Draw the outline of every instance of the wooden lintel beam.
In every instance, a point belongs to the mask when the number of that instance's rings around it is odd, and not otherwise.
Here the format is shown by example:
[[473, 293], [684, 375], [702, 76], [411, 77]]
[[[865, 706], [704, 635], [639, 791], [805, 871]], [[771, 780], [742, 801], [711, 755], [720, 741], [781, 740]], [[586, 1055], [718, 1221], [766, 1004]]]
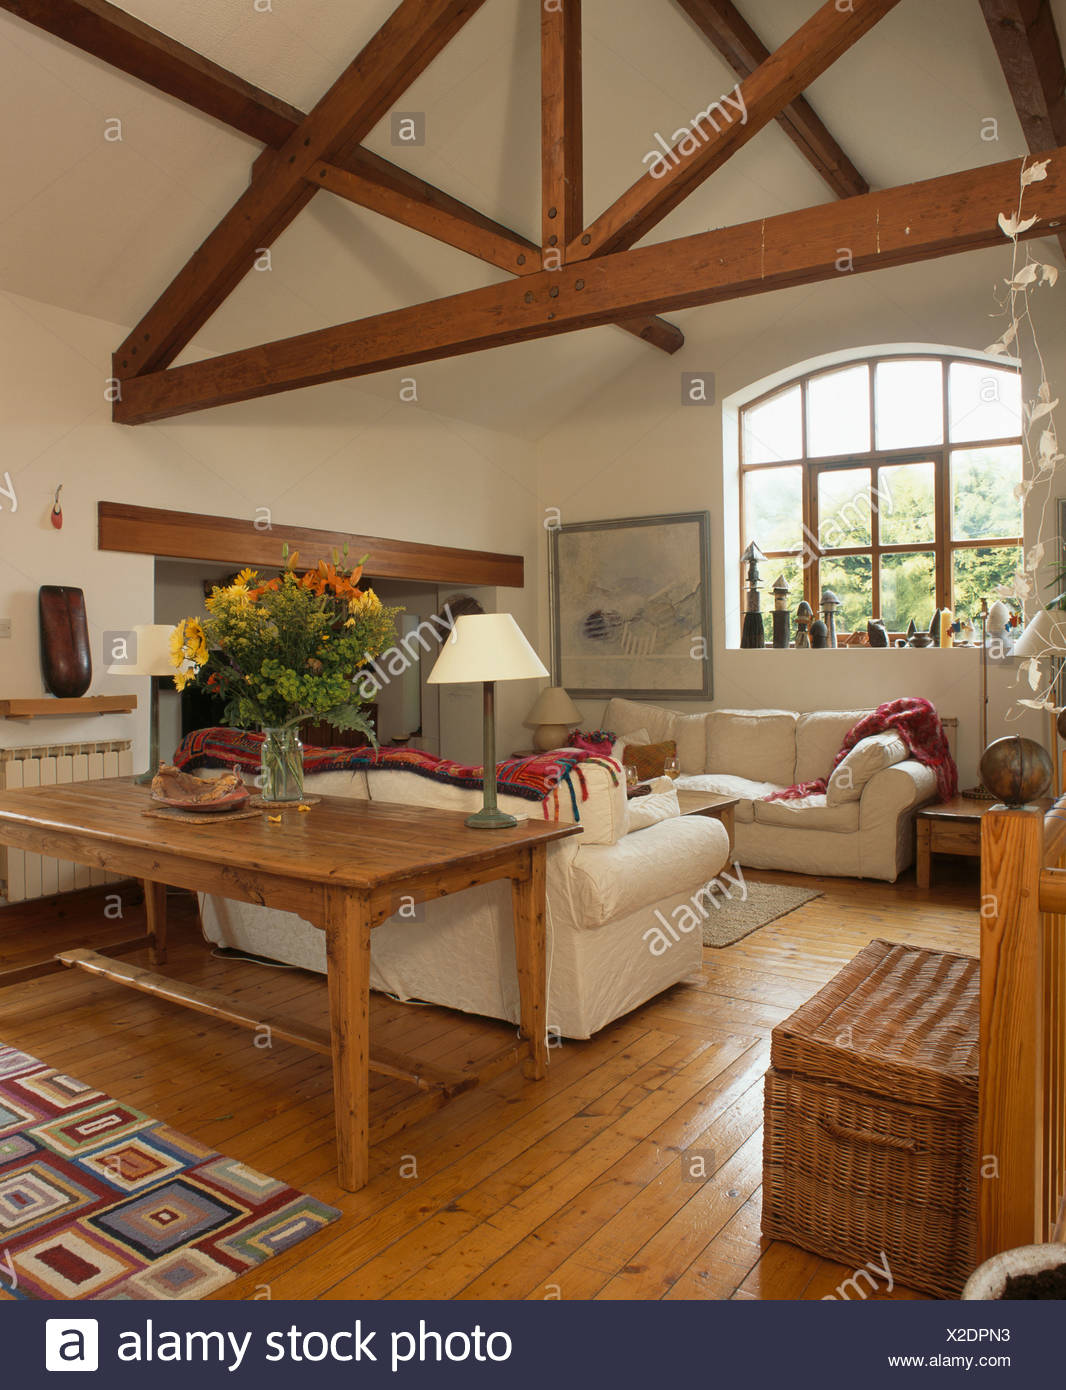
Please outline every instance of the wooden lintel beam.
[[269, 247], [318, 191], [307, 176], [316, 162], [353, 149], [482, 4], [485, 0], [404, 0], [270, 160], [254, 174], [250, 185], [115, 353], [115, 373], [119, 377], [156, 370], [172, 361], [246, 274], [263, 248]]
[[[301, 387], [580, 329], [638, 313], [685, 308], [834, 278], [840, 271], [840, 247], [850, 248], [849, 274], [900, 265], [974, 249], [1006, 245], [997, 216], [1017, 206], [1023, 161], [1014, 160], [613, 255], [318, 331], [126, 381], [113, 411], [116, 422], [139, 423]], [[1048, 235], [1066, 224], [1066, 147], [1053, 151], [1046, 178], [1027, 187], [1025, 211], [1038, 219], [1027, 236]]]
[[[104, 0], [0, 0], [0, 8], [266, 145], [261, 171], [307, 117], [305, 112], [258, 87]], [[314, 181], [332, 192], [518, 275], [541, 269], [539, 246], [488, 218], [460, 200], [358, 144], [347, 151], [333, 151], [326, 176], [315, 175]], [[679, 328], [652, 317], [618, 326], [671, 354], [685, 342]]]
[[[1061, 39], [1048, 0], [981, 0], [982, 9], [1030, 152], [1036, 154], [1066, 143], [1066, 70]], [[1066, 254], [1066, 235], [1064, 231], [1058, 239]]]
[[846, 6], [827, 0], [816, 13], [732, 92], [695, 114], [684, 136], [669, 149], [644, 157], [649, 166], [645, 174], [597, 218], [568, 247], [567, 260], [593, 258], [632, 247], [714, 172], [798, 97], [802, 91], [896, 6], [900, 0], [849, 0]]
[[101, 500], [98, 504], [98, 550], [209, 561], [236, 566], [248, 565], [268, 570], [280, 567], [283, 542], [300, 554], [302, 564], [312, 567], [347, 546], [353, 559], [368, 555], [367, 573], [375, 579], [395, 579], [446, 584], [521, 588], [525, 585], [523, 556], [442, 546], [291, 525], [273, 520], [270, 529], [261, 529], [254, 522], [238, 518], [183, 512]]
[[583, 226], [582, 0], [562, 0], [558, 7], [541, 6], [541, 92], [542, 244], [546, 249], [559, 248], [562, 253]]
[[[805, 98], [800, 96], [776, 116], [777, 120], [789, 138], [838, 197], [858, 196], [869, 191], [869, 185]], [[745, 79], [770, 57], [770, 52], [731, 0], [677, 0], [680, 6], [740, 78]]]

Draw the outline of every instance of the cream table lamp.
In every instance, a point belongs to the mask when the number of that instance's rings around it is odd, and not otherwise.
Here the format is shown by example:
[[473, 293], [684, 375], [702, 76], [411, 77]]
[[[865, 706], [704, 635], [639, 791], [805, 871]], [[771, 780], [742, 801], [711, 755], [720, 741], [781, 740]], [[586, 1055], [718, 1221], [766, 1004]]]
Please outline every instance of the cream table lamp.
[[525, 726], [534, 728], [533, 745], [539, 751], [546, 751], [563, 746], [569, 730], [581, 721], [581, 713], [564, 688], [548, 686], [542, 690], [524, 722]]
[[158, 770], [159, 760], [159, 680], [164, 677], [173, 677], [175, 670], [170, 655], [170, 637], [174, 629], [172, 624], [137, 625], [132, 629], [136, 639], [136, 656], [132, 662], [115, 662], [107, 667], [108, 675], [145, 676], [150, 677], [149, 746], [149, 759], [147, 771], [133, 780], [139, 784], [150, 784]]
[[511, 614], [460, 615], [453, 627], [427, 680], [433, 684], [483, 682], [484, 737], [483, 808], [467, 819], [466, 824], [473, 828], [493, 829], [515, 827], [516, 818], [498, 809], [497, 797], [495, 737], [495, 682], [545, 677], [548, 673]]

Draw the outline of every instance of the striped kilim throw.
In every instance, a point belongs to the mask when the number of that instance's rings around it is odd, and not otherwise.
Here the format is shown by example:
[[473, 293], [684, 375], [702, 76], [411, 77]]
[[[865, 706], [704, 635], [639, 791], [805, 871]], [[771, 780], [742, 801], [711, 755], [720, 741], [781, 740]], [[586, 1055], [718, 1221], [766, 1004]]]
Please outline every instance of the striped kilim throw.
[[[559, 819], [561, 790], [568, 797], [574, 819], [580, 822], [580, 804], [589, 798], [584, 769], [594, 764], [606, 768], [616, 786], [620, 769], [615, 761], [578, 748], [566, 748], [528, 757], [507, 759], [497, 765], [497, 784], [500, 792], [541, 803], [545, 818]], [[472, 789], [483, 788], [483, 767], [466, 765], [419, 750], [407, 748], [338, 748], [304, 747], [304, 775], [337, 770], [398, 771], [412, 773], [438, 783]], [[263, 733], [215, 726], [194, 732], [185, 738], [173, 756], [176, 767], [188, 772], [212, 768], [259, 772]]]

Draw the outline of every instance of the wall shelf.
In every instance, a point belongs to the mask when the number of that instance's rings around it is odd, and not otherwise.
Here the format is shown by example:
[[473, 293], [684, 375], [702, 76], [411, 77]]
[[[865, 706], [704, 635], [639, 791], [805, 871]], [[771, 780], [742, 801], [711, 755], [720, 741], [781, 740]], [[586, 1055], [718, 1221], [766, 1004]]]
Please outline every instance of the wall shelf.
[[43, 716], [76, 716], [92, 714], [98, 715], [133, 712], [137, 707], [137, 695], [85, 696], [77, 698], [42, 697], [0, 700], [0, 718], [17, 719], [30, 719]]

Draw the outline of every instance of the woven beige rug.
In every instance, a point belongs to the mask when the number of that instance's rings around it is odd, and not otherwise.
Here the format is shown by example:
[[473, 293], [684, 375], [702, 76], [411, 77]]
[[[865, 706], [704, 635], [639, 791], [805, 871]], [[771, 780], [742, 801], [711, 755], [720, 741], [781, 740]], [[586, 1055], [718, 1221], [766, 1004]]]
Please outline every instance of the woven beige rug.
[[731, 887], [732, 899], [716, 895], [717, 911], [713, 906], [707, 909], [709, 914], [703, 924], [703, 945], [715, 948], [726, 947], [742, 939], [761, 927], [787, 914], [808, 901], [822, 895], [820, 891], [798, 888], [791, 885], [761, 883], [746, 880], [747, 898], [741, 902], [738, 890]]

